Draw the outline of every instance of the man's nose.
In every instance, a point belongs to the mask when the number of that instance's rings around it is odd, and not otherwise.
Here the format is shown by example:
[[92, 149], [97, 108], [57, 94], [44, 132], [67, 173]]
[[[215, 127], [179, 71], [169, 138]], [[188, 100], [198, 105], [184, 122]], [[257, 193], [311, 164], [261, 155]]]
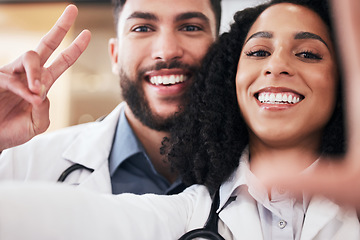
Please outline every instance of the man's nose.
[[162, 31], [164, 32], [159, 32], [157, 37], [154, 41], [152, 45], [152, 57], [154, 60], [161, 61], [166, 61], [178, 59], [182, 58], [184, 53], [180, 36], [177, 35], [176, 32], [170, 31]]

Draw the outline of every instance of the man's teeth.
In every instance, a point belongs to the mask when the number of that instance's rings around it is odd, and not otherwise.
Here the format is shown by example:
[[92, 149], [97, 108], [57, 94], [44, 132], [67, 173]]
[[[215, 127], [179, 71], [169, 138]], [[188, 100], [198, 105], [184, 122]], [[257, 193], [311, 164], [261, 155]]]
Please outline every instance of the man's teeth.
[[184, 75], [169, 75], [167, 76], [156, 76], [150, 77], [150, 82], [155, 85], [159, 85], [161, 84], [166, 85], [179, 83], [183, 82], [187, 80], [187, 77]]
[[264, 92], [258, 94], [258, 99], [261, 103], [274, 104], [295, 104], [299, 102], [300, 102], [300, 97], [294, 94], [288, 93], [268, 93]]

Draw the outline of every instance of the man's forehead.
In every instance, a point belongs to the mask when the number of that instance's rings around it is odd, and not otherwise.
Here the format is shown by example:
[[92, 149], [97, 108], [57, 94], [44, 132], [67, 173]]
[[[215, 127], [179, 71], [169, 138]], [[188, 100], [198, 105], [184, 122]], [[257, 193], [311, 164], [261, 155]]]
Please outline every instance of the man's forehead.
[[211, 7], [210, 0], [127, 0], [120, 14], [120, 19], [123, 21], [127, 19], [136, 12], [149, 13], [158, 18], [167, 17], [171, 17], [176, 18], [180, 14], [188, 12], [197, 12], [201, 13], [206, 16], [210, 19], [215, 17]]

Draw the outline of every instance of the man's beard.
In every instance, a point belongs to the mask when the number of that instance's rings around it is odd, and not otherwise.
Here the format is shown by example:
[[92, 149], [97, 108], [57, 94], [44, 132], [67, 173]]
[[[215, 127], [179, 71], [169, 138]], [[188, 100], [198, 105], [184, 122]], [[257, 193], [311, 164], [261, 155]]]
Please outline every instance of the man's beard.
[[[179, 69], [185, 69], [186, 72], [190, 72], [193, 77], [198, 67], [185, 64], [183, 64], [177, 61], [174, 61], [170, 63], [161, 62], [150, 68], [143, 69], [139, 70], [137, 74], [136, 79], [131, 79], [122, 68], [119, 75], [120, 77], [120, 84], [122, 92], [123, 97], [126, 102], [134, 115], [141, 123], [148, 127], [157, 131], [163, 131], [168, 132], [180, 117], [181, 111], [177, 112], [166, 117], [162, 117], [157, 114], [153, 113], [147, 100], [142, 86], [142, 81], [144, 81], [144, 76], [145, 72], [153, 70], [170, 69], [176, 68]], [[184, 98], [187, 96], [184, 94]]]

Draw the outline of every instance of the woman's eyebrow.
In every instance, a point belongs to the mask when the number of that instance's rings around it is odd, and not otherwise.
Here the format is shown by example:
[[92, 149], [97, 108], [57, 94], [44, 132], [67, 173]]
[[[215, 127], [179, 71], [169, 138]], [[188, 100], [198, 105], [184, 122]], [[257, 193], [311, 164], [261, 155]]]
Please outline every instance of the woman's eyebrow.
[[253, 38], [271, 38], [273, 37], [273, 33], [269, 32], [261, 31], [262, 32], [257, 32], [252, 35], [247, 39], [245, 43], [246, 43]]
[[325, 45], [328, 49], [329, 47], [325, 41], [318, 35], [310, 32], [300, 32], [295, 34], [294, 39], [313, 39], [318, 40], [324, 44], [325, 44]]

